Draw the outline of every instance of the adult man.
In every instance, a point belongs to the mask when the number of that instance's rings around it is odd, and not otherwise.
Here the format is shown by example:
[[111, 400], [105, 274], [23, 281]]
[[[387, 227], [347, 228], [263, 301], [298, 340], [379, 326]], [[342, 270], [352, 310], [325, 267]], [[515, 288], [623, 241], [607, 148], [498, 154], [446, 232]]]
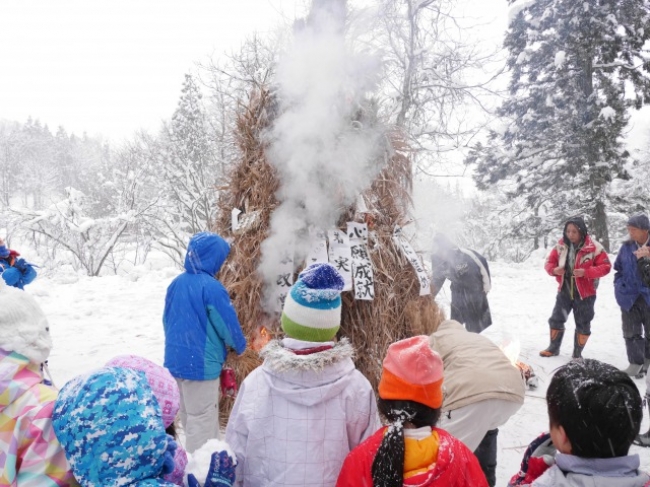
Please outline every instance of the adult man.
[[623, 371], [634, 376], [646, 373], [650, 362], [650, 344], [648, 340], [650, 336], [650, 287], [643, 281], [639, 268], [639, 260], [650, 256], [650, 250], [648, 246], [650, 226], [650, 221], [646, 214], [636, 214], [627, 220], [627, 230], [630, 238], [622, 245], [614, 264], [615, 274], [614, 282], [616, 299], [621, 309], [622, 315], [622, 327], [629, 366]]
[[550, 345], [539, 354], [545, 358], [558, 355], [565, 330], [565, 326], [569, 313], [573, 310], [575, 325], [573, 359], [581, 358], [583, 350], [591, 333], [590, 325], [594, 317], [594, 309], [598, 279], [608, 274], [611, 269], [609, 258], [602, 246], [588, 235], [586, 224], [580, 216], [568, 218], [564, 226], [563, 236], [547, 257], [545, 268], [548, 274], [555, 277], [558, 283], [558, 291], [554, 308], [548, 321], [550, 329]]
[[519, 369], [512, 364], [499, 347], [486, 337], [466, 331], [459, 322], [447, 320], [440, 324], [439, 328], [430, 336], [429, 343], [432, 349], [441, 355], [444, 366], [444, 378], [445, 394], [442, 407], [443, 412], [438, 425], [460, 440], [475, 453], [491, 487], [496, 484], [497, 444], [498, 428], [519, 410], [524, 401], [525, 389], [525, 381]]
[[193, 236], [189, 242], [184, 266], [186, 271], [174, 279], [167, 290], [163, 318], [165, 337], [165, 356], [164, 365], [176, 379], [179, 385], [181, 402], [180, 409], [181, 422], [186, 434], [186, 449], [191, 454], [203, 445], [207, 440], [220, 437], [218, 414], [220, 375], [226, 356], [226, 345], [242, 355], [247, 345], [226, 289], [215, 277], [231, 249], [226, 241], [215, 233], [203, 232]]
[[447, 279], [451, 281], [451, 319], [463, 323], [468, 331], [479, 333], [491, 325], [492, 321], [487, 295], [491, 288], [491, 278], [488, 264], [485, 258], [473, 250], [460, 248], [447, 239], [444, 235], [438, 234], [434, 237], [432, 260], [432, 285], [434, 296], [438, 293]]

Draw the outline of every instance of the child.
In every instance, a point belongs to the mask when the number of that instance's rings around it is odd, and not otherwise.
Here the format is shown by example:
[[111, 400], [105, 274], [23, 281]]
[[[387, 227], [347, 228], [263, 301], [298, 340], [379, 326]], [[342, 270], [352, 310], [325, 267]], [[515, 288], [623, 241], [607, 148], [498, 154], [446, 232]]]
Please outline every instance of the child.
[[[105, 367], [120, 367], [143, 372], [161, 409], [163, 422], [166, 432], [178, 441], [174, 423], [180, 407], [180, 395], [177, 383], [167, 369], [150, 361], [145, 358], [133, 355], [123, 355], [112, 358]], [[187, 453], [178, 442], [174, 457], [175, 469], [169, 474], [164, 476], [164, 479], [177, 485], [183, 486], [184, 473], [188, 462]]]
[[264, 363], [247, 376], [241, 386], [226, 429], [226, 440], [237, 456], [237, 485], [246, 487], [281, 486], [305, 486], [333, 487], [346, 454], [380, 426], [373, 391], [368, 381], [356, 368], [352, 359], [354, 351], [348, 340], [334, 341], [341, 319], [341, 291], [344, 286], [343, 278], [331, 264], [317, 263], [302, 272], [285, 300], [281, 321], [286, 338], [269, 342], [261, 353]]
[[186, 435], [186, 447], [188, 452], [192, 453], [210, 439], [220, 437], [218, 414], [220, 375], [227, 351], [226, 346], [231, 347], [239, 355], [245, 351], [246, 343], [228, 293], [215, 276], [225, 261], [230, 249], [226, 241], [215, 233], [203, 232], [193, 236], [189, 242], [185, 262], [185, 272], [173, 280], [167, 290], [163, 318], [165, 338], [165, 366], [177, 380], [181, 399], [180, 412], [181, 422]]
[[37, 273], [33, 266], [23, 259], [19, 257], [20, 254], [16, 251], [6, 247], [4, 240], [0, 237], [0, 272], [4, 281], [9, 285], [21, 289], [26, 285], [32, 282], [36, 278]]
[[[549, 486], [640, 487], [650, 485], [650, 475], [639, 471], [640, 462], [638, 454], [628, 455], [629, 448], [639, 431], [642, 417], [642, 402], [637, 388], [628, 375], [612, 366], [592, 359], [584, 359], [580, 361], [573, 361], [560, 368], [551, 381], [547, 391], [547, 399], [550, 429], [550, 439], [557, 452], [554, 456], [545, 437], [538, 438], [524, 459], [520, 473], [511, 478], [509, 486], [545, 487]], [[541, 455], [535, 449], [545, 454]]]
[[461, 441], [435, 426], [440, 416], [443, 399], [443, 363], [439, 354], [430, 348], [428, 336], [416, 336], [390, 344], [383, 365], [382, 375], [379, 386], [379, 411], [390, 423], [388, 427], [383, 427], [351, 452], [346, 459], [336, 483], [336, 487], [400, 487], [404, 486], [439, 487], [487, 487], [487, 482], [476, 457]]
[[75, 485], [65, 454], [55, 436], [51, 421], [51, 415], [56, 393], [54, 389], [44, 384], [41, 365], [47, 360], [52, 346], [47, 319], [34, 299], [28, 293], [8, 286], [0, 278], [0, 392], [0, 480], [0, 485], [28, 487], [59, 487]]
[[[65, 451], [75, 477], [82, 487], [116, 487], [126, 485], [154, 487], [176, 487], [162, 477], [173, 472], [176, 444], [172, 437], [165, 432], [160, 405], [152, 391], [143, 372], [119, 367], [108, 367], [83, 376], [79, 376], [64, 385], [55, 403], [52, 420], [56, 435]], [[223, 464], [218, 452], [212, 456], [211, 466], [204, 487], [227, 487], [232, 485], [232, 466]], [[189, 485], [197, 485], [192, 476], [188, 481]]]

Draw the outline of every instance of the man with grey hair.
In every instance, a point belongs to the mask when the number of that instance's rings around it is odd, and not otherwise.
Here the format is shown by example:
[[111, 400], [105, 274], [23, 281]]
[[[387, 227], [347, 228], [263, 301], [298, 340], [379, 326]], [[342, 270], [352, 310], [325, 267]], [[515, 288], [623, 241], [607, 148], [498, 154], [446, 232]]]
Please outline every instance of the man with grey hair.
[[644, 263], [643, 259], [650, 257], [650, 247], [648, 246], [650, 238], [650, 221], [646, 214], [636, 214], [627, 220], [627, 229], [629, 238], [621, 247], [614, 265], [615, 273], [614, 282], [616, 299], [621, 309], [622, 315], [622, 328], [629, 365], [624, 371], [632, 376], [643, 376], [650, 364], [650, 287], [643, 280], [639, 265]]

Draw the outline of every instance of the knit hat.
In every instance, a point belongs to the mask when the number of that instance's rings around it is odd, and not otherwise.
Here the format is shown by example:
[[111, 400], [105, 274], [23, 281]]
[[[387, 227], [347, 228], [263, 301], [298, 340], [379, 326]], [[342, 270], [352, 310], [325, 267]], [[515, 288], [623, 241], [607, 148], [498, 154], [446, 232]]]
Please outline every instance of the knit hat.
[[379, 396], [385, 400], [411, 400], [436, 409], [442, 407], [443, 397], [442, 385], [443, 381], [443, 363], [439, 354], [430, 348], [428, 336], [421, 335], [399, 341], [390, 345], [383, 363], [382, 374], [379, 385]]
[[165, 432], [161, 418], [161, 411], [143, 372], [122, 368], [110, 367], [75, 378], [64, 385], [55, 401], [52, 413], [52, 425], [56, 436], [64, 451], [76, 479], [83, 486], [100, 486], [138, 485], [175, 487], [170, 483], [160, 478], [165, 472], [165, 467], [173, 457], [174, 441]]
[[27, 292], [7, 285], [4, 280], [0, 279], [0, 349], [10, 352], [15, 352], [26, 357], [32, 362], [41, 363], [46, 361], [52, 348], [52, 343], [47, 320], [36, 300]]
[[629, 218], [627, 222], [627, 226], [629, 226], [643, 230], [650, 230], [650, 221], [647, 215], [642, 213], [639, 213]]
[[286, 297], [281, 318], [282, 328], [289, 337], [303, 341], [322, 342], [331, 340], [336, 334], [340, 327], [341, 313], [341, 299], [340, 294], [344, 286], [344, 279], [333, 266], [327, 263], [316, 263], [309, 266], [302, 272]]
[[169, 427], [173, 422], [176, 417], [180, 407], [180, 394], [177, 382], [173, 377], [167, 368], [156, 364], [143, 357], [132, 355], [121, 355], [114, 358], [107, 362], [106, 367], [120, 367], [143, 372], [162, 410], [162, 417], [165, 428]]

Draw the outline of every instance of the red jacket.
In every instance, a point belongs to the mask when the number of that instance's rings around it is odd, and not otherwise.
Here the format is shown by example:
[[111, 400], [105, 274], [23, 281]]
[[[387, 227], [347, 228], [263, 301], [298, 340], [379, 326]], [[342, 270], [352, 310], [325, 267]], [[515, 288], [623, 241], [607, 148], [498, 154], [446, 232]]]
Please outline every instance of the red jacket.
[[[597, 280], [610, 272], [611, 266], [607, 253], [599, 243], [591, 239], [587, 234], [583, 245], [576, 255], [576, 261], [574, 265], [574, 269], [585, 269], [585, 273], [584, 277], [575, 277], [575, 284], [579, 294], [582, 299], [596, 294]], [[557, 267], [565, 268], [568, 251], [568, 246], [562, 237], [549, 255], [545, 265], [545, 269], [549, 275], [554, 276], [559, 284], [558, 291], [561, 291], [564, 279], [564, 276], [557, 276], [552, 271]]]
[[[475, 456], [462, 442], [443, 430], [436, 428], [440, 441], [437, 461], [430, 478], [421, 487], [488, 487], [487, 481]], [[373, 487], [371, 471], [373, 462], [378, 449], [383, 439], [385, 428], [381, 428], [347, 455], [337, 481], [336, 487]]]

